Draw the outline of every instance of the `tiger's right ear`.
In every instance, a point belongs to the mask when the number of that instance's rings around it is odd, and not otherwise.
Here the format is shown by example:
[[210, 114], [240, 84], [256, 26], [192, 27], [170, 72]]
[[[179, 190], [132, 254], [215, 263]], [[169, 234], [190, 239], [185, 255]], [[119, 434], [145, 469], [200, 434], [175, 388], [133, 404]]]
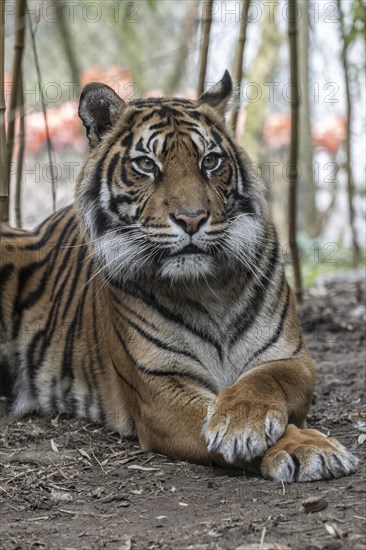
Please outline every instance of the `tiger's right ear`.
[[100, 83], [89, 83], [83, 88], [80, 99], [78, 113], [86, 129], [88, 139], [91, 147], [95, 147], [101, 140], [104, 134], [111, 128], [117, 117], [127, 104], [107, 85]]

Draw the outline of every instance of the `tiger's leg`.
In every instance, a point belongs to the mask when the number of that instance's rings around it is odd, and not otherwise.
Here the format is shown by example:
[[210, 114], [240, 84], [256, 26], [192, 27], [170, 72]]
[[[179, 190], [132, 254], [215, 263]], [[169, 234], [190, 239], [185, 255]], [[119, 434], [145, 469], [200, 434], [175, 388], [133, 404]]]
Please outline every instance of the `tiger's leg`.
[[160, 377], [156, 380], [146, 381], [147, 376], [139, 388], [138, 406], [132, 412], [140, 445], [144, 449], [154, 451], [180, 459], [198, 463], [209, 464], [213, 462], [225, 466], [225, 460], [218, 454], [209, 452], [207, 445], [202, 434], [202, 426], [209, 407], [213, 404], [218, 397], [213, 393], [178, 377]]
[[260, 464], [260, 471], [264, 477], [282, 480], [289, 483], [296, 481], [304, 482], [342, 476], [355, 472], [359, 460], [334, 438], [326, 436], [314, 429], [300, 429], [293, 425], [288, 425], [284, 434], [273, 447], [267, 450]]
[[240, 377], [236, 383], [220, 392], [216, 405], [210, 409], [205, 421], [204, 432], [209, 449], [216, 451], [223, 455], [228, 462], [233, 462], [240, 456], [249, 461], [261, 455], [282, 436], [285, 431], [287, 425], [291, 422], [299, 426], [304, 422], [310, 403], [314, 387], [315, 377], [312, 363], [298, 359], [287, 359], [289, 360], [268, 362], [257, 367]]
[[[315, 379], [313, 367], [310, 358], [304, 353], [301, 358], [269, 362], [255, 368], [243, 376], [232, 386], [220, 392], [216, 404], [210, 409], [205, 421], [203, 431], [209, 451], [221, 454], [226, 461], [234, 464], [243, 460], [250, 462], [264, 455], [262, 471], [265, 475], [277, 479], [283, 479], [284, 470], [286, 474], [285, 482], [290, 477], [302, 479], [320, 479], [345, 475], [355, 470], [356, 461], [349, 452], [337, 442], [327, 438], [314, 430], [299, 430], [290, 424], [302, 426], [309, 407]], [[282, 445], [288, 446], [294, 456], [292, 475], [289, 471], [290, 466], [284, 464]]]

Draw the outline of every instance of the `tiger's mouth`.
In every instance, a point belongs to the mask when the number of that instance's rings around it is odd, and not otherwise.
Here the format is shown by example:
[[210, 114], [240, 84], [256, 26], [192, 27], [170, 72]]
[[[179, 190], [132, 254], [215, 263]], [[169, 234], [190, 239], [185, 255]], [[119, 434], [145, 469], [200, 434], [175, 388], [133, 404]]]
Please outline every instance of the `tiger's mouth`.
[[217, 267], [217, 262], [211, 255], [197, 247], [189, 245], [162, 260], [159, 265], [159, 276], [164, 279], [175, 281], [183, 281], [196, 280], [201, 277], [206, 277], [214, 273]]
[[180, 250], [170, 255], [170, 258], [178, 256], [182, 256], [194, 254], [207, 254], [207, 251], [205, 251], [193, 244], [189, 244], [184, 247]]
[[198, 259], [199, 256], [208, 258], [214, 256], [213, 251], [209, 249], [201, 247], [193, 243], [189, 243], [177, 249], [178, 248], [174, 246], [173, 250], [167, 247], [163, 250], [161, 250], [158, 256], [158, 263], [171, 260], [192, 259], [192, 261], [196, 258]]

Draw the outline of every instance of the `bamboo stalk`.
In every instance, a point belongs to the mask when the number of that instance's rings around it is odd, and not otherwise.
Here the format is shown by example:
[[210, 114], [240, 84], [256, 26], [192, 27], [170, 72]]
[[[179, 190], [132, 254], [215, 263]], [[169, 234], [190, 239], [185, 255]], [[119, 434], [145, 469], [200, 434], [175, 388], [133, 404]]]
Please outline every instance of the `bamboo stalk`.
[[43, 93], [42, 79], [37, 48], [35, 37], [35, 32], [30, 14], [27, 8], [27, 13], [30, 33], [31, 37], [33, 53], [39, 85], [41, 92], [40, 96], [41, 100], [41, 104], [45, 125], [46, 135], [47, 149], [50, 169], [51, 177], [52, 200], [53, 206], [53, 211], [56, 212], [56, 183], [54, 171], [54, 166], [52, 156], [53, 149], [49, 130], [47, 114], [46, 105]]
[[187, 59], [191, 49], [193, 40], [196, 32], [196, 22], [198, 18], [199, 6], [199, 2], [194, 0], [189, 7], [182, 22], [181, 28], [178, 40], [179, 40], [178, 46], [176, 51], [177, 55], [172, 70], [168, 75], [166, 82], [162, 87], [169, 95], [173, 95], [179, 88], [186, 70]]
[[9, 187], [10, 189], [11, 169], [11, 165], [13, 156], [15, 128], [15, 120], [18, 107], [18, 101], [20, 97], [19, 88], [20, 80], [20, 76], [24, 46], [25, 30], [26, 24], [25, 20], [26, 6], [26, 0], [17, 0], [16, 4], [15, 25], [14, 53], [13, 64], [13, 75], [12, 92], [10, 100], [10, 104], [8, 118], [8, 127], [6, 147], [6, 175]]
[[15, 209], [16, 223], [17, 227], [21, 228], [22, 224], [21, 195], [24, 152], [25, 146], [25, 108], [24, 101], [23, 80], [22, 69], [21, 71], [19, 81], [19, 89], [20, 97], [18, 101], [19, 109], [19, 144], [17, 162], [16, 182], [15, 191]]
[[346, 154], [345, 168], [347, 176], [347, 194], [349, 221], [352, 238], [352, 261], [353, 267], [356, 267], [360, 256], [360, 250], [357, 238], [357, 234], [355, 228], [355, 217], [354, 200], [355, 190], [352, 166], [351, 139], [352, 131], [352, 101], [350, 87], [350, 74], [347, 53], [348, 47], [344, 23], [344, 15], [342, 10], [341, 1], [337, 0], [337, 4], [339, 15], [339, 21], [340, 33], [342, 41], [342, 46], [341, 55], [346, 91], [346, 100], [347, 124], [345, 144]]
[[4, 26], [5, 22], [5, 2], [0, 1], [0, 223], [7, 224], [9, 220], [9, 190], [8, 181], [6, 175], [5, 165], [6, 153], [6, 132], [5, 111], [6, 107], [5, 102], [4, 77], [5, 73], [4, 62], [5, 38]]
[[299, 124], [299, 97], [298, 74], [297, 32], [297, 11], [296, 0], [288, 0], [289, 12], [288, 30], [289, 42], [290, 64], [290, 92], [291, 114], [291, 136], [289, 166], [289, 187], [288, 208], [289, 226], [288, 231], [290, 249], [293, 265], [296, 298], [300, 303], [302, 300], [302, 281], [299, 257], [299, 252], [296, 239], [297, 221], [297, 212], [298, 156]]
[[198, 97], [202, 95], [204, 91], [204, 87], [207, 67], [208, 53], [210, 38], [210, 32], [212, 21], [212, 14], [213, 0], [209, 0], [202, 3], [204, 10], [202, 18], [202, 23], [203, 37], [201, 50], [200, 55], [199, 79], [198, 84], [197, 93]]
[[240, 105], [240, 92], [243, 69], [243, 56], [247, 33], [248, 17], [248, 13], [250, 5], [250, 0], [242, 0], [242, 13], [240, 25], [239, 39], [238, 40], [234, 63], [233, 74], [233, 79], [236, 86], [237, 92], [235, 100], [234, 108], [231, 119], [231, 124], [234, 136], [236, 132], [238, 116]]
[[[62, 40], [65, 56], [69, 65], [73, 84], [74, 85], [80, 86], [80, 68], [76, 60], [75, 49], [75, 43], [72, 38], [70, 31], [70, 25], [67, 16], [66, 17], [67, 12], [65, 6], [68, 2], [68, 0], [53, 0], [55, 6], [56, 12], [59, 5], [61, 4], [61, 17], [57, 18], [57, 23], [60, 29], [60, 37]], [[75, 98], [71, 98], [72, 100]]]

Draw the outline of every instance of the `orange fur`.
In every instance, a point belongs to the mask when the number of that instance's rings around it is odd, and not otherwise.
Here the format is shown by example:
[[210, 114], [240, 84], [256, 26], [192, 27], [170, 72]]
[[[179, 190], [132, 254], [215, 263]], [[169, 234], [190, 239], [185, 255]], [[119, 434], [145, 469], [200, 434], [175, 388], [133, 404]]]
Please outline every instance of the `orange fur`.
[[298, 327], [294, 299], [285, 278], [278, 251], [278, 243], [262, 185], [251, 172], [249, 160], [225, 128], [222, 113], [232, 86], [226, 74], [217, 92], [205, 94], [198, 102], [175, 99], [136, 101], [126, 106], [107, 86], [91, 84], [83, 92], [79, 110], [92, 148], [76, 184], [75, 206], [57, 212], [32, 233], [5, 228], [1, 237], [0, 290], [1, 353], [3, 381], [12, 380], [13, 415], [20, 415], [35, 410], [44, 413], [64, 412], [98, 421], [126, 436], [136, 435], [142, 447], [194, 462], [253, 467], [257, 462], [264, 476], [290, 481], [335, 477], [355, 471], [357, 461], [342, 445], [313, 430], [299, 430], [305, 420], [315, 383], [315, 371]]

